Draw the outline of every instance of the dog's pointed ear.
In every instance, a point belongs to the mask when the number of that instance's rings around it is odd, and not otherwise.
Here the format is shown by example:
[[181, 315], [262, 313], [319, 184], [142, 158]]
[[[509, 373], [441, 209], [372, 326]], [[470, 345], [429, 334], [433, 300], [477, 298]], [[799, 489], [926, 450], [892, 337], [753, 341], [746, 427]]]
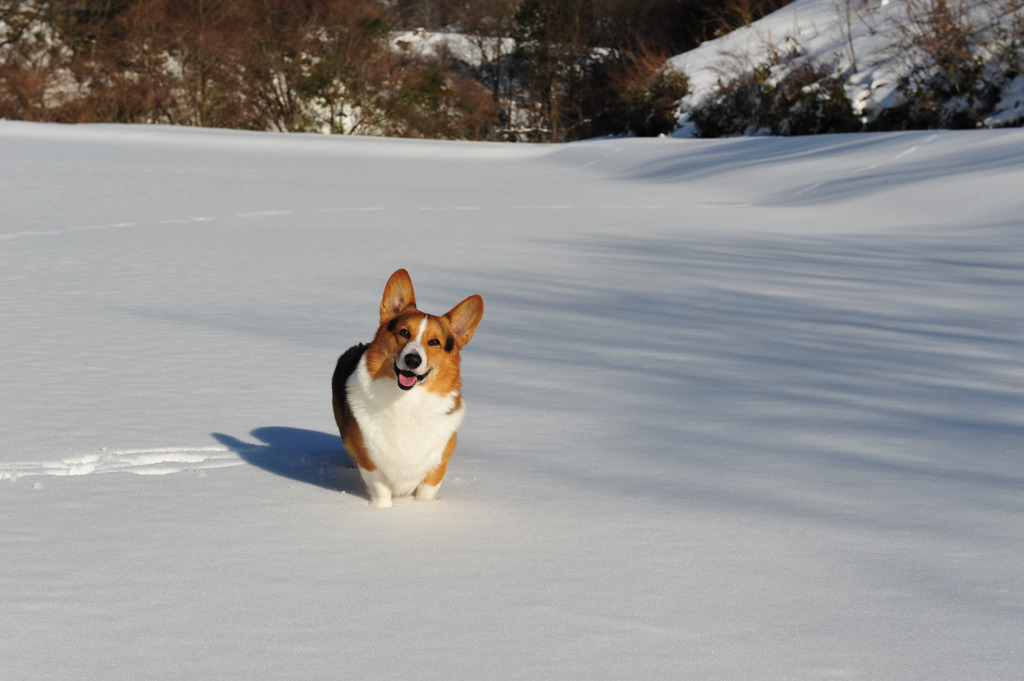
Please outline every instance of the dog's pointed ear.
[[391, 275], [385, 287], [380, 309], [380, 320], [382, 324], [407, 310], [416, 306], [414, 289], [408, 272], [404, 269], [399, 269]]
[[484, 309], [484, 303], [482, 297], [477, 294], [464, 299], [444, 316], [450, 321], [452, 334], [459, 348], [465, 346], [471, 339], [482, 317]]

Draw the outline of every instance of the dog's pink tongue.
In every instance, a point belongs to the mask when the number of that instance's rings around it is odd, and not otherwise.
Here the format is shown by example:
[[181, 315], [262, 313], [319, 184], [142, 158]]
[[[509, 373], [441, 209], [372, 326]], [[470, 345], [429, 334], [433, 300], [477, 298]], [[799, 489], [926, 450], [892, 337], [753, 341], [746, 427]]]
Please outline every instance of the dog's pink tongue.
[[416, 375], [412, 374], [398, 373], [398, 380], [401, 385], [406, 388], [411, 387], [416, 384], [418, 379]]

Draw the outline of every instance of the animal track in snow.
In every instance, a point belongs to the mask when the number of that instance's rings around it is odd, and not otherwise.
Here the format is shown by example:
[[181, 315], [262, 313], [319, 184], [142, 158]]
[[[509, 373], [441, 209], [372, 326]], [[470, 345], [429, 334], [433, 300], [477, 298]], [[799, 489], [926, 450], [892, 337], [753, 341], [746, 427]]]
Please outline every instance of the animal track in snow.
[[183, 472], [243, 465], [244, 461], [237, 453], [225, 447], [212, 446], [189, 448], [160, 448], [105, 450], [101, 452], [67, 457], [56, 461], [0, 463], [0, 480], [15, 480], [22, 477], [37, 476], [74, 476], [123, 472], [141, 475], [163, 475]]

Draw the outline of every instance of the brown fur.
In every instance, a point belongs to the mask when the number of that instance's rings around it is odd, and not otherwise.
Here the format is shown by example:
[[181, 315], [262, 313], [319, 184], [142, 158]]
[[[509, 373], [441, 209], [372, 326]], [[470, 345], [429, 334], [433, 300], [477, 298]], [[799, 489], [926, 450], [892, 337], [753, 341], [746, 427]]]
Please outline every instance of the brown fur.
[[[443, 396], [453, 396], [454, 402], [450, 415], [462, 407], [460, 366], [460, 350], [470, 341], [483, 314], [483, 299], [478, 295], [470, 296], [442, 316], [427, 315], [416, 308], [415, 294], [410, 277], [403, 268], [391, 275], [386, 285], [380, 307], [380, 324], [373, 340], [364, 350], [361, 361], [365, 361], [368, 372], [374, 381], [396, 381], [395, 364], [407, 345], [416, 338], [424, 317], [428, 322], [420, 343], [425, 354], [423, 361], [430, 370], [428, 378], [412, 389], [425, 390]], [[347, 402], [345, 383], [354, 366], [343, 367], [343, 356], [336, 371], [333, 383], [333, 407], [335, 419], [344, 444], [358, 466], [365, 471], [375, 471], [377, 467], [363, 441], [362, 432]], [[458, 438], [454, 432], [444, 450], [441, 462], [425, 476], [422, 482], [433, 487], [441, 483]], [[362, 351], [361, 346], [348, 352]]]

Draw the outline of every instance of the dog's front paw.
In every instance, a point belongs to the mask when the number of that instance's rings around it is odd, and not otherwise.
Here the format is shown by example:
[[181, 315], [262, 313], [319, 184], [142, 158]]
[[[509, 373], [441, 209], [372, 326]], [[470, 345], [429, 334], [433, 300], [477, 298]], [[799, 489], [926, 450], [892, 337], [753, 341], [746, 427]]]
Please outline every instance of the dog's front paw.
[[369, 506], [376, 508], [389, 508], [393, 506], [392, 497], [392, 489], [389, 482], [384, 477], [379, 470], [370, 471], [360, 468], [360, 472], [366, 485], [370, 498]]

